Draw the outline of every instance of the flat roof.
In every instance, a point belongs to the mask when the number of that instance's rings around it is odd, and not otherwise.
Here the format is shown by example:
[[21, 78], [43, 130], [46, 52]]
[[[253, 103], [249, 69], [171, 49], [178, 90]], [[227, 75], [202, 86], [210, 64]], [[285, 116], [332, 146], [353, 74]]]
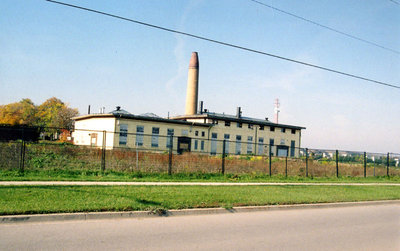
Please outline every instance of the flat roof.
[[197, 119], [214, 119], [235, 122], [253, 124], [259, 125], [270, 126], [286, 128], [295, 129], [307, 129], [304, 127], [284, 124], [274, 123], [270, 121], [255, 118], [240, 116], [242, 117], [238, 117], [233, 115], [214, 113], [207, 112], [200, 114], [188, 115], [184, 115], [173, 117], [172, 119], [176, 120]]
[[73, 120], [78, 121], [87, 119], [98, 118], [119, 118], [137, 120], [153, 121], [157, 122], [170, 123], [186, 125], [192, 125], [204, 127], [208, 127], [212, 126], [212, 124], [206, 123], [202, 123], [192, 122], [180, 120], [173, 119], [169, 119], [158, 117], [154, 117], [138, 115], [129, 114], [121, 113], [109, 113], [105, 114], [91, 114], [75, 117], [74, 116]]

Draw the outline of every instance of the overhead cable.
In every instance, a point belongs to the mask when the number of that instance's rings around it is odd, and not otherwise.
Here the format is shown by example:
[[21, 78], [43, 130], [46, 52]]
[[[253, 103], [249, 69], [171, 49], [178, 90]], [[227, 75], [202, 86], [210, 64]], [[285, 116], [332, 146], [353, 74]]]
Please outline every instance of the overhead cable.
[[151, 24], [135, 20], [112, 14], [71, 4], [56, 1], [52, 0], [46, 0], [46, 1], [57, 4], [62, 5], [95, 13], [127, 21], [165, 31], [190, 37], [214, 43], [230, 47], [263, 55], [268, 56], [295, 63], [304, 65], [322, 70], [323, 70], [354, 78], [360, 79], [366, 81], [373, 82], [373, 83], [390, 87], [400, 89], [400, 86], [379, 81], [356, 75], [316, 65], [305, 62], [300, 61], [269, 53], [253, 49], [232, 44], [200, 36], [180, 31]]
[[254, 0], [248, 0], [261, 5], [267, 7], [274, 10], [291, 16], [301, 20], [318, 26], [329, 30], [334, 32], [348, 37], [368, 44], [372, 45], [391, 52], [398, 54], [400, 54], [400, 52], [394, 49], [389, 48], [381, 45], [356, 36], [350, 34], [327, 26], [311, 20], [297, 15], [278, 8], [260, 1]]

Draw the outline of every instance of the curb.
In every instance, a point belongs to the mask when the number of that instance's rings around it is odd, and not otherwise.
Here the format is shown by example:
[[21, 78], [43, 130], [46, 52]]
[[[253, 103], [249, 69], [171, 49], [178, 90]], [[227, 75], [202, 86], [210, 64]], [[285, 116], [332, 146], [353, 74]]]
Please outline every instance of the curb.
[[348, 202], [330, 203], [302, 204], [286, 205], [251, 206], [241, 207], [234, 207], [230, 209], [220, 208], [182, 209], [184, 210], [166, 210], [160, 209], [152, 211], [138, 211], [116, 212], [98, 212], [76, 213], [43, 214], [33, 215], [20, 215], [0, 216], [0, 224], [11, 223], [45, 222], [58, 221], [81, 220], [119, 219], [128, 218], [150, 218], [159, 217], [182, 216], [217, 214], [238, 213], [250, 212], [269, 211], [286, 210], [307, 209], [328, 208], [349, 207], [362, 206], [379, 205], [400, 204], [400, 200], [385, 200], [383, 201]]

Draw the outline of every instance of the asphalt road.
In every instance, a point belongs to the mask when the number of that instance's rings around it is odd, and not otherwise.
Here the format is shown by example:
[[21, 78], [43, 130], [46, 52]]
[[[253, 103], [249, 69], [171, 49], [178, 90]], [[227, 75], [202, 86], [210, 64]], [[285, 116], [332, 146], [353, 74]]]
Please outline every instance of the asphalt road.
[[400, 205], [396, 204], [389, 205], [344, 207], [340, 208], [306, 209], [227, 214], [133, 219], [52, 222], [42, 223], [24, 223], [0, 224], [0, 250], [175, 250], [400, 250]]

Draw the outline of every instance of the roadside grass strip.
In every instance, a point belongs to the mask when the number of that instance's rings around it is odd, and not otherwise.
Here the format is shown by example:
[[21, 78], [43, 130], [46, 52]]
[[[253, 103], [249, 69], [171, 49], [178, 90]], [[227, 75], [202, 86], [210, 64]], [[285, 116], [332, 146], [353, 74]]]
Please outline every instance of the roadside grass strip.
[[339, 178], [333, 177], [316, 177], [292, 176], [276, 175], [270, 176], [267, 174], [258, 173], [248, 174], [233, 174], [207, 173], [198, 172], [190, 173], [173, 173], [171, 176], [166, 173], [147, 173], [138, 171], [130, 172], [119, 172], [110, 170], [103, 172], [99, 171], [69, 170], [59, 170], [25, 170], [24, 174], [16, 170], [0, 170], [0, 181], [118, 181], [125, 182], [174, 182], [270, 182], [301, 183], [305, 182], [310, 183], [394, 183], [400, 183], [400, 176], [393, 176], [389, 177], [385, 176], [355, 177], [340, 176]]
[[281, 205], [296, 204], [363, 201], [384, 200], [393, 200], [400, 199], [400, 186], [305, 186], [299, 185], [293, 186], [289, 185], [285, 186], [58, 186], [0, 186], [0, 215], [34, 214], [55, 213], [90, 212], [115, 211], [160, 210], [198, 208], [213, 208], [217, 207], [230, 208], [237, 206]]

